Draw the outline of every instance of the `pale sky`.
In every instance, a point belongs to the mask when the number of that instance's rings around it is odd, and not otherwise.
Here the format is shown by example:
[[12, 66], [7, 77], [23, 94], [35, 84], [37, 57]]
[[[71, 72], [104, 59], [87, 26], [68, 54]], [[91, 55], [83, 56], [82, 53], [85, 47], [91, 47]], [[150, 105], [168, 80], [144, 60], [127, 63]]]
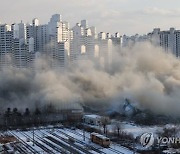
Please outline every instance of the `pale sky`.
[[96, 26], [99, 33], [101, 31], [114, 33], [115, 32], [120, 32], [120, 34], [136, 34], [134, 33], [144, 34], [150, 32], [155, 27], [159, 27], [163, 30], [169, 29], [170, 27], [174, 27], [180, 30], [180, 0], [0, 0], [0, 22], [10, 24], [15, 22], [17, 23], [22, 20], [26, 23], [31, 21], [35, 17], [39, 19], [41, 24], [47, 23], [52, 14], [58, 13], [62, 15], [63, 20], [70, 22], [71, 27], [82, 19], [87, 19], [90, 26]]

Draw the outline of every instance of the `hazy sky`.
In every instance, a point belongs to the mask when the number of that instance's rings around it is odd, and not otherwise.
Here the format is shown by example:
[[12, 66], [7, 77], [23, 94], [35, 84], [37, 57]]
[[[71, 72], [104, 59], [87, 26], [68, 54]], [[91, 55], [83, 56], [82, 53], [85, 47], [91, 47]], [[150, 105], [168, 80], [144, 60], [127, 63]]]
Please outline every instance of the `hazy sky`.
[[169, 27], [174, 27], [180, 30], [180, 0], [0, 0], [0, 22], [10, 24], [14, 22], [20, 22], [22, 19], [25, 23], [31, 21], [34, 17], [38, 18], [42, 24], [47, 23], [51, 15], [57, 13], [62, 14], [63, 19], [71, 23], [71, 27], [82, 19], [87, 19], [89, 22], [89, 26], [93, 25], [97, 27], [98, 32], [101, 31], [110, 32], [112, 33], [117, 31], [123, 34], [133, 34], [137, 33], [142, 34], [149, 32], [155, 27], [159, 27], [163, 29], [169, 29]]

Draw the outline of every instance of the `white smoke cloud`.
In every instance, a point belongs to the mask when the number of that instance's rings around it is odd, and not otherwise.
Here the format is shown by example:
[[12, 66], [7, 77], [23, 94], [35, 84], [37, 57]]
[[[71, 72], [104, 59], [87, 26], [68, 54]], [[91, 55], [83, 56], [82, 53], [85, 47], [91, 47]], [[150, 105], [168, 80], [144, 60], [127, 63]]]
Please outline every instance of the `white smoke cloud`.
[[98, 68], [95, 61], [87, 61], [85, 65], [81, 63], [76, 68], [71, 68], [64, 72], [50, 69], [45, 60], [39, 60], [36, 64], [36, 71], [12, 69], [6, 70], [0, 72], [0, 105], [3, 107], [13, 107], [18, 106], [22, 108], [29, 107], [35, 107], [37, 104], [42, 106], [51, 102], [60, 108], [65, 104], [74, 104], [78, 103], [87, 105], [101, 109], [105, 109], [113, 105], [113, 102], [120, 103], [120, 99], [131, 96], [137, 103], [137, 107], [141, 109], [149, 109], [154, 112], [161, 114], [174, 115], [180, 115], [179, 111], [180, 109], [180, 61], [170, 54], [166, 53], [159, 48], [154, 47], [147, 43], [148, 44], [139, 44], [130, 49], [125, 49], [121, 51], [113, 51], [113, 58], [112, 63], [108, 71]]

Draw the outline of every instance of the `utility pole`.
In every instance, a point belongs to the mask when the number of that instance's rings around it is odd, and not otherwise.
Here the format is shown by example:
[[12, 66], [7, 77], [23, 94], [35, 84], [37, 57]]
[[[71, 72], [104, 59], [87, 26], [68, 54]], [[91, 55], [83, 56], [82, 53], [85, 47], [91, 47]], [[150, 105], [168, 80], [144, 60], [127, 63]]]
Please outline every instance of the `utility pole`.
[[84, 120], [83, 121], [83, 139], [85, 142], [85, 131]]
[[83, 139], [85, 142], [85, 128], [83, 128]]
[[136, 154], [135, 143], [135, 139], [133, 139], [133, 154]]
[[34, 145], [34, 126], [33, 128], [33, 147]]

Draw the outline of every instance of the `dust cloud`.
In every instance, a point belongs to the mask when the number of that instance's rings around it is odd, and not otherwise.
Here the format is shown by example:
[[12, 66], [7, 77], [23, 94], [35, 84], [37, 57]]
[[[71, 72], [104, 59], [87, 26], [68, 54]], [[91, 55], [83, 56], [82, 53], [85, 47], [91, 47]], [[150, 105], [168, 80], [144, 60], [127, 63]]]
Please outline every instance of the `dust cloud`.
[[113, 53], [112, 62], [107, 70], [101, 67], [97, 64], [97, 60], [92, 60], [84, 61], [70, 67], [63, 71], [59, 71], [54, 69], [51, 69], [45, 59], [38, 59], [35, 65], [35, 70], [33, 71], [29, 69], [20, 70], [16, 68], [5, 69], [0, 72], [0, 104], [1, 108], [10, 107], [16, 107], [23, 108], [27, 107], [32, 108], [36, 106], [42, 106], [51, 103], [60, 108], [65, 105], [72, 104], [78, 104], [85, 105], [101, 109], [110, 107], [115, 102], [121, 103], [120, 99], [127, 97], [131, 97], [138, 103], [134, 104], [140, 109], [148, 109], [154, 112], [161, 114], [176, 115], [180, 116], [180, 61], [171, 54], [164, 51], [161, 48], [155, 47], [147, 43], [140, 43], [130, 48], [126, 48], [119, 51], [115, 49], [111, 52]]

